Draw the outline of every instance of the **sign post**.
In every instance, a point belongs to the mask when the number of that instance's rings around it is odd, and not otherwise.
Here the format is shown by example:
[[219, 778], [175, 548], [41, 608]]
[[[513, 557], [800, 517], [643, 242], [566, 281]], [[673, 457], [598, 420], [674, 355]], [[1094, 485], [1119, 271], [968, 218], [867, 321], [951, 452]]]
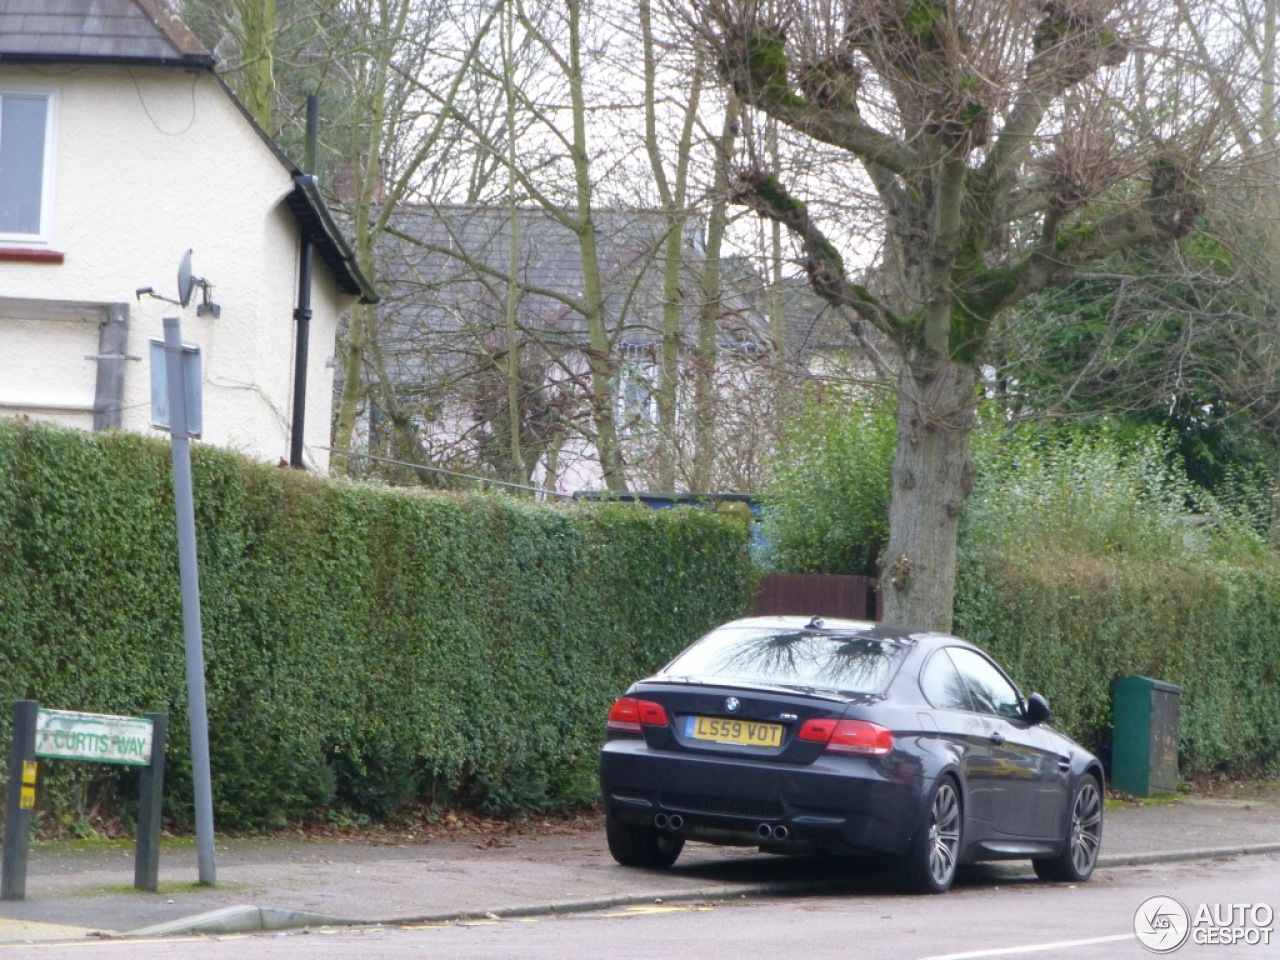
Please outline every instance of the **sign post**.
[[35, 789], [37, 773], [35, 750], [37, 703], [31, 700], [20, 700], [15, 702], [6, 809], [2, 875], [0, 879], [0, 899], [7, 901], [24, 900], [29, 841], [29, 829], [35, 802]]
[[187, 388], [179, 317], [167, 317], [163, 319], [177, 531], [188, 702], [197, 843], [199, 883], [212, 886], [216, 881], [210, 761], [193, 497], [187, 403]]
[[139, 786], [139, 808], [136, 828], [137, 832], [134, 885], [136, 889], [155, 892], [158, 886], [160, 838], [166, 739], [166, 715], [162, 713], [147, 713], [146, 717], [152, 724], [151, 763], [141, 771]]
[[140, 797], [136, 845], [135, 888], [153, 892], [157, 889], [161, 799], [163, 791], [166, 715], [152, 712], [141, 718], [40, 709], [36, 700], [20, 700], [15, 703], [13, 740], [5, 820], [3, 867], [0, 900], [24, 900], [31, 816], [34, 810], [39, 758], [81, 760], [141, 767]]

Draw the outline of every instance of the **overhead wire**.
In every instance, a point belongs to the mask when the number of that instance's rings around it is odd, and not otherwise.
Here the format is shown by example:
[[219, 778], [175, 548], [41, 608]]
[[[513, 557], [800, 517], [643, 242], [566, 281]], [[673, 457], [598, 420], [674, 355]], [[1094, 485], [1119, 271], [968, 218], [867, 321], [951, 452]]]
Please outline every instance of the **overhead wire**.
[[560, 499], [572, 499], [572, 495], [538, 487], [490, 478], [471, 475], [438, 467], [409, 462], [372, 454], [321, 446], [317, 449], [323, 449], [330, 453], [374, 461], [476, 482], [486, 486], [498, 486]]

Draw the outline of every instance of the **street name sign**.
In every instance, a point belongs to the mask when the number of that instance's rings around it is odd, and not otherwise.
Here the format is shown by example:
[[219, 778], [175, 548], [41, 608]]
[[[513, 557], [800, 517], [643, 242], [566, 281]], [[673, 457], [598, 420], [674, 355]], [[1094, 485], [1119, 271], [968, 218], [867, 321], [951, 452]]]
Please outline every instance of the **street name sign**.
[[147, 719], [40, 709], [37, 714], [35, 754], [39, 757], [83, 760], [137, 766], [148, 766], [151, 762], [153, 723]]

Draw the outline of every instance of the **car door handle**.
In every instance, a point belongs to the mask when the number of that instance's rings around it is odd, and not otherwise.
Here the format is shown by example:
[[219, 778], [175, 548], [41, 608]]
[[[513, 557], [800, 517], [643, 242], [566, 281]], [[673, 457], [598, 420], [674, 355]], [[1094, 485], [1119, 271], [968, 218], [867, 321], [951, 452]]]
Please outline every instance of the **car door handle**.
[[990, 734], [989, 739], [991, 743], [997, 746], [1003, 745], [1006, 741], [1006, 738], [999, 732], [997, 731]]

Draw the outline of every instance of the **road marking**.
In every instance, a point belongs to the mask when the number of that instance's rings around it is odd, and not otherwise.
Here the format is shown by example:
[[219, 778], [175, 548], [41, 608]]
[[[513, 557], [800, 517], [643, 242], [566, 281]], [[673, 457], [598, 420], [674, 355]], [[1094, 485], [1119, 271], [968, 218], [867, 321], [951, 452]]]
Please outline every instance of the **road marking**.
[[77, 939], [85, 936], [96, 928], [91, 928], [57, 924], [3, 919], [0, 923], [0, 938], [6, 941], [19, 939], [27, 940]]
[[986, 950], [982, 950], [921, 958], [921, 960], [975, 960], [988, 957], [1011, 956], [1093, 945], [1135, 939], [1135, 935], [1131, 933], [1078, 940], [1065, 941]]
[[634, 905], [626, 907], [622, 911], [593, 913], [584, 913], [583, 917], [608, 918], [622, 918], [676, 912], [690, 912], [709, 911], [711, 907], [703, 906], [657, 905]]
[[51, 941], [19, 943], [0, 943], [0, 950], [11, 949], [33, 950], [46, 949], [93, 948], [127, 946], [137, 949], [142, 947], [163, 946], [179, 943], [210, 942], [237, 939], [247, 939], [249, 935], [228, 934], [226, 935], [205, 935], [157, 939], [116, 936], [106, 939], [83, 939], [72, 941], [55, 942]]

